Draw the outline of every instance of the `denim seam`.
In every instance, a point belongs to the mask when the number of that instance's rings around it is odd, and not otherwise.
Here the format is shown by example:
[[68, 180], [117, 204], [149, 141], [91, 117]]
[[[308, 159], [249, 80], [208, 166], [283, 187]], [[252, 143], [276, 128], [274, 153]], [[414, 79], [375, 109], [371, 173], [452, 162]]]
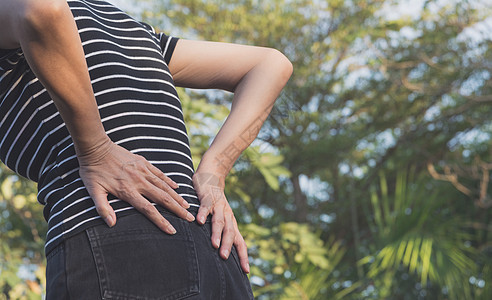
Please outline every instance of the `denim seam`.
[[196, 285], [191, 288], [190, 292], [200, 292], [200, 285], [199, 266], [196, 248], [194, 239], [191, 232], [190, 223], [180, 220], [180, 221], [185, 232], [189, 242], [190, 240], [190, 247], [187, 248], [188, 255], [187, 256], [189, 259], [189, 264], [191, 267], [190, 277], [190, 281], [195, 282]]
[[102, 276], [101, 271], [99, 267], [100, 263], [98, 262], [100, 261], [98, 256], [100, 256], [96, 253], [96, 249], [99, 247], [99, 243], [95, 235], [94, 230], [93, 228], [88, 228], [86, 231], [87, 236], [89, 240], [90, 248], [94, 261], [99, 283], [100, 294], [103, 299], [105, 298], [104, 289], [103, 285], [104, 286], [106, 286], [104, 277]]
[[64, 251], [62, 252], [63, 256], [64, 272], [64, 280], [66, 292], [66, 296], [69, 298], [66, 300], [68, 300], [72, 297], [70, 297], [70, 292], [68, 286], [68, 282], [67, 265], [67, 250], [66, 252], [64, 248]]
[[[214, 255], [213, 255], [215, 259], [217, 268], [220, 278], [220, 283], [219, 281], [220, 287], [220, 299], [224, 299], [225, 300], [226, 291], [225, 276], [224, 271], [222, 267], [221, 261], [222, 259], [219, 255], [219, 250], [214, 248]], [[208, 226], [201, 226], [205, 232], [208, 239], [211, 235], [211, 234], [207, 227]]]

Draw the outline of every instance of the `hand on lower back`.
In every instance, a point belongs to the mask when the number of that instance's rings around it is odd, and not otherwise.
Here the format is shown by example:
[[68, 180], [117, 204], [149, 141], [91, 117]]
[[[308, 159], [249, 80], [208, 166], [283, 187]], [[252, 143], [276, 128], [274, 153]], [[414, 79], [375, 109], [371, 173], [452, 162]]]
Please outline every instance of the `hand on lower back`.
[[113, 226], [116, 221], [116, 216], [107, 199], [109, 193], [133, 206], [153, 222], [162, 230], [170, 234], [174, 234], [175, 230], [169, 222], [163, 217], [149, 200], [161, 205], [178, 216], [191, 222], [195, 219], [186, 209], [190, 205], [173, 190], [179, 186], [157, 168], [151, 164], [143, 157], [132, 153], [122, 147], [115, 144], [109, 140], [105, 143], [87, 153], [78, 154], [78, 158], [80, 166], [79, 173], [87, 189], [95, 204], [97, 211], [109, 226]]
[[220, 254], [223, 259], [227, 259], [230, 254], [232, 246], [235, 245], [238, 252], [241, 266], [244, 272], [249, 273], [249, 266], [247, 248], [246, 244], [238, 228], [236, 220], [232, 210], [225, 196], [223, 180], [220, 180], [218, 175], [197, 171], [192, 178], [194, 187], [200, 201], [200, 208], [197, 217], [197, 223], [204, 224], [208, 215], [212, 213], [212, 244], [215, 248], [220, 249]]

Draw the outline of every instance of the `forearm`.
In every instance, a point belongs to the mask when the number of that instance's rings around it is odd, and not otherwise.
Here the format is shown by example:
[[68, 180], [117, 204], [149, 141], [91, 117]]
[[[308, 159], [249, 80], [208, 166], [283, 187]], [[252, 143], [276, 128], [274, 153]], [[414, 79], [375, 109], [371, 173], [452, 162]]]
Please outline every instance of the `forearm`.
[[74, 19], [66, 1], [48, 1], [35, 5], [33, 1], [27, 1], [31, 4], [26, 4], [23, 12], [19, 14], [18, 25], [16, 37], [32, 70], [51, 96], [72, 137], [78, 155], [90, 153], [108, 140], [101, 122], [97, 106], [93, 92], [83, 50]]
[[203, 170], [214, 173], [224, 180], [235, 162], [243, 151], [250, 145], [257, 136], [263, 124], [271, 110], [276, 99], [292, 73], [292, 66], [283, 55], [276, 51], [270, 51], [267, 55], [240, 80], [235, 89], [231, 112], [209, 148], [204, 155], [197, 170]]
[[267, 117], [276, 99], [292, 73], [292, 65], [283, 54], [275, 50], [266, 48], [234, 44], [180, 40], [177, 44], [169, 66], [171, 73], [177, 86], [197, 88], [217, 88], [235, 92], [231, 112], [209, 148], [204, 155], [192, 179], [200, 202], [200, 208], [196, 218], [200, 224], [204, 224], [208, 215], [212, 213], [212, 235], [211, 239], [213, 246], [220, 249], [221, 257], [225, 258], [229, 256], [231, 245], [235, 245], [238, 251], [242, 268], [245, 272], [249, 272], [247, 249], [244, 240], [239, 232], [232, 209], [228, 203], [224, 193], [225, 178], [242, 151], [247, 148], [256, 137], [263, 123]]

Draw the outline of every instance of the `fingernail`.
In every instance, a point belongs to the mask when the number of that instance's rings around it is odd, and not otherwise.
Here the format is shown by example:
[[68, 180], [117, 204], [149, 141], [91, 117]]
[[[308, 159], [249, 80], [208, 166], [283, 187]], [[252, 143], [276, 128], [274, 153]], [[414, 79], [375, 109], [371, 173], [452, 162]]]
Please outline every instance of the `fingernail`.
[[185, 202], [185, 204], [184, 208], [186, 208], [186, 209], [190, 207], [190, 204], [187, 202]]
[[105, 217], [104, 220], [109, 227], [113, 227], [114, 225], [113, 226], [114, 221], [111, 215], [109, 215]]
[[250, 267], [248, 263], [246, 266], [246, 273], [250, 273]]
[[229, 252], [228, 250], [225, 250], [221, 253], [223, 253], [223, 255], [225, 258], [226, 260], [228, 258]]
[[171, 234], [175, 234], [177, 232], [175, 228], [173, 226], [169, 226], [168, 228], [168, 232]]
[[218, 238], [216, 239], [215, 239], [214, 243], [216, 248], [218, 248], [220, 244], [220, 239]]
[[195, 220], [195, 218], [189, 211], [187, 214], [187, 220], [191, 222]]

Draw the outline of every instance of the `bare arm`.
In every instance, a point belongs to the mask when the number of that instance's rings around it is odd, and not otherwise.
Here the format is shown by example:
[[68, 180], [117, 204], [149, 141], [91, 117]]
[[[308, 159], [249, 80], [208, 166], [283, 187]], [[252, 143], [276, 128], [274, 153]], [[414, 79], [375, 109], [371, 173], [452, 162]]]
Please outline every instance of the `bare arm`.
[[[180, 86], [199, 88], [217, 88], [234, 92], [234, 96], [230, 114], [205, 155], [200, 165], [207, 164], [207, 171], [213, 171], [225, 177], [240, 154], [256, 137], [273, 104], [292, 73], [292, 65], [285, 56], [276, 50], [268, 48], [223, 43], [179, 40], [174, 55], [169, 66], [176, 84]], [[232, 146], [234, 151], [230, 151]]]
[[111, 226], [116, 222], [116, 215], [107, 200], [108, 192], [126, 201], [143, 213], [165, 232], [174, 233], [175, 229], [171, 225], [143, 195], [166, 207], [180, 216], [191, 221], [195, 218], [185, 210], [190, 205], [173, 190], [178, 185], [141, 157], [133, 154], [111, 142], [102, 125], [92, 88], [83, 50], [74, 19], [65, 0], [0, 0], [1, 11], [0, 16], [2, 28], [0, 39], [0, 47], [9, 48], [21, 47], [32, 70], [49, 93], [58, 109], [71, 135], [80, 165], [79, 173], [102, 218]]
[[227, 258], [232, 244], [236, 245], [239, 253], [242, 267], [244, 271], [249, 272], [247, 252], [245, 243], [237, 228], [237, 223], [223, 192], [225, 178], [242, 151], [247, 148], [256, 137], [262, 125], [269, 113], [276, 99], [292, 73], [292, 65], [283, 54], [273, 49], [222, 43], [179, 40], [169, 66], [177, 86], [200, 88], [217, 88], [235, 92], [230, 114], [202, 159], [193, 178], [194, 184], [201, 202], [201, 206], [196, 219], [203, 224], [208, 214], [213, 214], [212, 237], [212, 242], [216, 248], [220, 248], [221, 257]]

